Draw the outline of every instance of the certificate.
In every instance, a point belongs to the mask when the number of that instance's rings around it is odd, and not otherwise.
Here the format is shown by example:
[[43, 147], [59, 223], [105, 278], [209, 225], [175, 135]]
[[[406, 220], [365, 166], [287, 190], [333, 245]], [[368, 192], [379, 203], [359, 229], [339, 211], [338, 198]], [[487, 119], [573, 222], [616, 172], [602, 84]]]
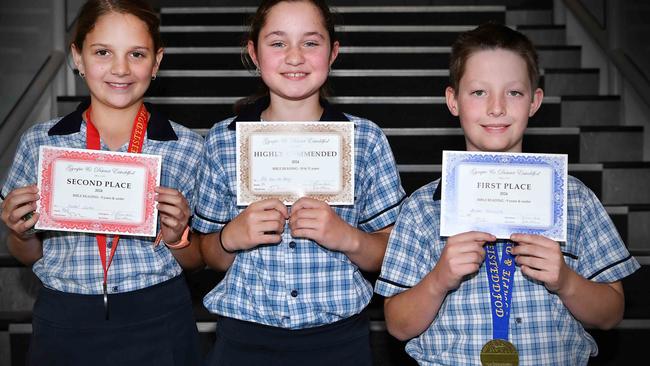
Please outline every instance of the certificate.
[[160, 185], [161, 157], [156, 155], [137, 154], [41, 146], [39, 152], [38, 175], [38, 186], [41, 197], [37, 202], [37, 211], [40, 215], [36, 229], [144, 236], [156, 236], [157, 212], [154, 188]]
[[567, 221], [567, 155], [555, 154], [499, 153], [443, 151], [443, 158], [441, 190], [441, 236], [449, 236], [464, 232], [476, 230], [490, 233], [499, 238], [508, 239], [512, 233], [522, 233], [543, 235], [556, 241], [566, 241]]
[[352, 205], [354, 201], [354, 126], [352, 122], [238, 122], [236, 132], [237, 159], [236, 163], [237, 181], [237, 205], [248, 205], [256, 201], [269, 198], [277, 198], [285, 204], [291, 204], [301, 197], [306, 196], [324, 201], [331, 205]]

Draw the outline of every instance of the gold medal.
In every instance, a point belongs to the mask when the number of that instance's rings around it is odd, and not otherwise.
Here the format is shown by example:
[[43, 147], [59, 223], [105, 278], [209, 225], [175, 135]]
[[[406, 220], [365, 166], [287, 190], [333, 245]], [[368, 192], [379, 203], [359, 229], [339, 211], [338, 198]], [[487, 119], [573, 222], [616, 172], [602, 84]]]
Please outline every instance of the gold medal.
[[482, 347], [480, 355], [480, 361], [483, 366], [518, 366], [519, 361], [518, 356], [518, 352], [515, 346], [511, 343], [502, 339], [495, 339], [489, 341]]

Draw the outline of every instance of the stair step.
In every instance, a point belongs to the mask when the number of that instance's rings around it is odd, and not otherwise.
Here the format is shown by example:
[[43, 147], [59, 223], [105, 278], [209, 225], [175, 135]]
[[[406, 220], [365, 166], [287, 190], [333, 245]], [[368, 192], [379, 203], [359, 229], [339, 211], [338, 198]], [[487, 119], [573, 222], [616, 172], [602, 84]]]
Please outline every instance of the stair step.
[[544, 25], [553, 24], [553, 9], [540, 9], [518, 8], [509, 7], [506, 12], [506, 24], [517, 25]]
[[[359, 25], [376, 24], [391, 25], [406, 24], [419, 25], [438, 24], [460, 25], [467, 24], [479, 24], [489, 21], [495, 21], [503, 23], [505, 19], [505, 6], [365, 6], [331, 7], [336, 19], [335, 24]], [[239, 25], [246, 24], [250, 15], [256, 11], [255, 7], [185, 7], [181, 8], [161, 8], [161, 22], [164, 26], [175, 25]]]
[[621, 108], [621, 100], [619, 96], [562, 96], [562, 103], [561, 120], [563, 126], [598, 125], [612, 125], [619, 124], [622, 119], [620, 110]]
[[[431, 47], [414, 46], [406, 47], [397, 46], [391, 47], [382, 46], [374, 47], [350, 47], [342, 46], [339, 55], [333, 65], [333, 69], [388, 69], [395, 68], [398, 64], [401, 69], [448, 69], [450, 46]], [[242, 47], [167, 47], [165, 51], [165, 56], [161, 65], [161, 70], [244, 70], [241, 58]], [[575, 46], [537, 46], [540, 68], [558, 68], [563, 67], [580, 68], [580, 46]]]
[[599, 69], [594, 69], [575, 68], [571, 69], [545, 69], [543, 82], [545, 95], [563, 96], [580, 95], [597, 95], [599, 90]]
[[561, 45], [566, 44], [566, 27], [563, 25], [520, 25], [516, 27], [516, 29], [527, 36], [535, 46], [548, 45]]
[[[399, 127], [455, 127], [459, 126], [457, 119], [451, 115], [447, 109], [444, 97], [336, 97], [330, 98], [331, 102], [344, 112], [370, 119], [382, 127], [388, 128]], [[154, 103], [173, 120], [183, 124], [190, 128], [210, 128], [217, 122], [234, 115], [233, 104], [241, 97], [150, 97], [145, 100]], [[539, 110], [529, 122], [529, 127], [559, 126], [561, 111], [559, 97], [545, 97], [544, 102]], [[76, 106], [84, 97], [58, 97], [60, 114], [68, 113], [74, 110]]]
[[[342, 45], [367, 46], [447, 46], [451, 45], [459, 33], [472, 29], [476, 26], [446, 26], [431, 25], [427, 26], [341, 26], [336, 28]], [[219, 46], [236, 47], [242, 44], [245, 27], [231, 26], [162, 26], [161, 31], [164, 44], [168, 47], [210, 47]], [[378, 38], [377, 33], [381, 34]]]

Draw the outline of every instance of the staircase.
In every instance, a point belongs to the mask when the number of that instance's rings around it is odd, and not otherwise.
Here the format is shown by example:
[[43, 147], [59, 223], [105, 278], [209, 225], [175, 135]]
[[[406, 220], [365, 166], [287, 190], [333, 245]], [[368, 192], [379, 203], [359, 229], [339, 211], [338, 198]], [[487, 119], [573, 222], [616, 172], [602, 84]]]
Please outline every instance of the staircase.
[[[624, 281], [626, 300], [625, 320], [617, 329], [607, 332], [591, 330], [599, 345], [600, 353], [589, 365], [615, 365], [631, 363], [643, 356], [641, 340], [650, 335], [650, 291], [646, 285], [650, 276], [650, 162], [643, 162], [643, 126], [622, 126], [620, 96], [599, 94], [599, 70], [581, 68], [581, 46], [566, 45], [565, 26], [553, 24], [553, 1], [494, 0], [495, 5], [474, 5], [488, 2], [461, 1], [464, 5], [428, 6], [342, 6], [334, 8], [340, 17], [338, 30], [342, 48], [329, 79], [334, 97], [330, 99], [342, 111], [371, 119], [384, 129], [396, 157], [404, 188], [409, 193], [440, 176], [442, 150], [464, 150], [464, 138], [457, 119], [448, 112], [444, 100], [444, 89], [447, 85], [450, 46], [457, 34], [488, 20], [503, 22], [528, 35], [537, 46], [543, 71], [541, 83], [546, 95], [542, 107], [530, 122], [524, 141], [524, 152], [569, 153], [569, 173], [582, 180], [601, 200], [633, 255], [643, 264], [642, 269]], [[255, 7], [177, 7], [161, 9], [162, 29], [166, 50], [161, 70], [148, 93], [148, 100], [159, 105], [171, 118], [203, 134], [215, 123], [232, 115], [232, 103], [256, 90], [258, 78], [241, 67], [240, 46], [246, 18]], [[410, 365], [415, 363], [403, 352], [403, 344], [387, 334], [383, 320], [382, 299], [376, 296], [370, 305], [373, 350], [376, 365]], [[201, 307], [201, 298], [222, 278], [222, 274], [207, 269], [187, 276], [195, 299], [197, 316], [206, 351], [214, 340], [214, 317]], [[80, 96], [59, 96], [60, 112], [65, 113], [75, 108]], [[29, 331], [27, 326], [23, 335], [12, 334], [12, 347], [23, 348]], [[30, 321], [22, 319], [11, 323], [16, 331]], [[29, 271], [8, 260], [1, 264], [22, 271]], [[15, 350], [13, 362], [22, 356]], [[2, 286], [17, 287], [6, 282]]]

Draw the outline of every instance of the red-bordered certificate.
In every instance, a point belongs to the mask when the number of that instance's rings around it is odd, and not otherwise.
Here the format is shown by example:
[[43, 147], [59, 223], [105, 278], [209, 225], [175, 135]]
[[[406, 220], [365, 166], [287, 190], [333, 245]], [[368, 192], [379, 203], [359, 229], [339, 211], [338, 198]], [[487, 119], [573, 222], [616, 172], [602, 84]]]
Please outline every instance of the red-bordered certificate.
[[38, 187], [41, 198], [37, 203], [37, 211], [41, 214], [35, 228], [41, 230], [53, 230], [141, 236], [156, 236], [157, 211], [154, 188], [160, 185], [161, 157], [157, 155], [151, 155], [41, 146], [39, 152], [38, 177]]

